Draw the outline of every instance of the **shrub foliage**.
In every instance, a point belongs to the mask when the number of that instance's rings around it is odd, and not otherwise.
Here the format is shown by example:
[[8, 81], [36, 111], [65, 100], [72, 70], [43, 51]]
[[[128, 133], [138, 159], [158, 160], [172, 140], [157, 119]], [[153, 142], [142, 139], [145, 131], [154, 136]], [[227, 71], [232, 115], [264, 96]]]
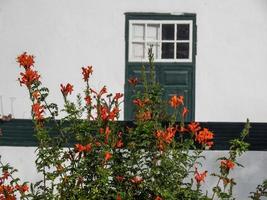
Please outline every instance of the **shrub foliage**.
[[[34, 56], [24, 53], [16, 58], [23, 71], [20, 75], [19, 81], [28, 91], [32, 106], [31, 111], [33, 121], [35, 125], [35, 133], [39, 143], [37, 148], [36, 169], [44, 176], [39, 182], [30, 184], [26, 183], [19, 184], [19, 180], [11, 175], [16, 171], [8, 165], [1, 163], [2, 175], [0, 179], [0, 199], [40, 199], [74, 200], [78, 199], [137, 200], [175, 200], [179, 199], [192, 200], [233, 199], [233, 190], [236, 183], [230, 172], [237, 167], [242, 165], [237, 162], [237, 158], [247, 150], [249, 145], [243, 140], [248, 134], [250, 126], [248, 121], [239, 138], [232, 140], [229, 155], [218, 159], [220, 169], [219, 173], [212, 173], [198, 170], [203, 160], [202, 152], [213, 147], [214, 133], [196, 122], [184, 123], [188, 110], [185, 105], [183, 96], [175, 95], [166, 101], [162, 99], [162, 87], [156, 82], [153, 55], [150, 48], [148, 65], [142, 67], [143, 71], [141, 79], [133, 77], [128, 80], [134, 92], [132, 101], [135, 106], [135, 118], [133, 127], [121, 126], [117, 122], [120, 115], [120, 106], [123, 101], [123, 94], [119, 93], [111, 94], [105, 85], [99, 91], [89, 86], [93, 70], [92, 66], [82, 67], [81, 71], [85, 86], [83, 93], [77, 95], [77, 102], [72, 102], [69, 98], [75, 88], [71, 83], [61, 84], [60, 88], [64, 101], [64, 108], [59, 111], [65, 113], [64, 117], [58, 120], [59, 109], [56, 104], [48, 102], [49, 89], [43, 86], [38, 72], [34, 67]], [[202, 190], [202, 184], [208, 175], [214, 176], [218, 180], [211, 193]], [[252, 193], [250, 198], [259, 199], [266, 194], [266, 182], [258, 186], [256, 192]], [[144, 73], [147, 67], [149, 68], [150, 74]], [[167, 112], [171, 108], [173, 112]], [[137, 86], [142, 86], [139, 90]], [[75, 144], [71, 145], [74, 140]]]

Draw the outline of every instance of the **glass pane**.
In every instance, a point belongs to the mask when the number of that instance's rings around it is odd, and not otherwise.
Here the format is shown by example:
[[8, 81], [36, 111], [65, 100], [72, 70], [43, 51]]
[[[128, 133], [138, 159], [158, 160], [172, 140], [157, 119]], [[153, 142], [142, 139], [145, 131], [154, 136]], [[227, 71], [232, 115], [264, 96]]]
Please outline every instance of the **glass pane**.
[[177, 40], [189, 40], [189, 24], [178, 24], [177, 27]]
[[169, 59], [174, 58], [174, 43], [162, 43], [162, 59]]
[[132, 39], [135, 40], [144, 40], [145, 30], [145, 25], [143, 24], [133, 24], [132, 27]]
[[137, 58], [139, 59], [144, 58], [145, 52], [145, 47], [144, 43], [133, 43], [132, 46], [132, 58], [136, 59]]
[[189, 57], [189, 43], [177, 43], [176, 58], [179, 59], [188, 59]]
[[174, 24], [162, 24], [162, 40], [174, 40]]
[[158, 24], [148, 24], [147, 27], [147, 40], [159, 40], [159, 29], [160, 25]]
[[159, 43], [147, 43], [147, 49], [151, 47], [152, 45], [152, 51], [154, 55], [154, 59], [158, 59], [159, 57], [159, 52], [160, 48], [159, 47]]

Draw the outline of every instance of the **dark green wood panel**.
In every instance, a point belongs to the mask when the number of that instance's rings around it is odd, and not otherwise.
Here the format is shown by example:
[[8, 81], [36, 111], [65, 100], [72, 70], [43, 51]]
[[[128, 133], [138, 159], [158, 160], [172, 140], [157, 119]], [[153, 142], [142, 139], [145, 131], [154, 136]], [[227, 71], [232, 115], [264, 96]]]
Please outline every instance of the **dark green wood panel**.
[[184, 96], [184, 100], [185, 106], [189, 109], [189, 113], [186, 118], [185, 120], [190, 122], [193, 118], [194, 112], [192, 105], [193, 103], [192, 99], [193, 93], [192, 94], [193, 86], [192, 84], [193, 80], [193, 75], [192, 68], [187, 66], [178, 65], [169, 65], [165, 66], [164, 64], [161, 64], [159, 68], [159, 81], [162, 85], [164, 90], [164, 99], [169, 99], [173, 96], [175, 95], [179, 95]]
[[33, 122], [30, 120], [19, 119], [21, 120], [13, 120], [6, 122], [0, 122], [0, 127], [2, 134], [0, 137], [0, 146], [35, 146], [37, 145], [37, 141], [34, 135], [34, 131]]
[[[0, 138], [0, 146], [37, 146], [37, 142], [34, 133], [33, 125], [31, 120], [14, 119], [8, 122], [0, 122], [0, 128], [3, 132], [3, 134]], [[199, 124], [203, 127], [208, 128], [215, 133], [214, 143], [213, 150], [227, 150], [229, 147], [229, 140], [239, 137], [240, 133], [244, 126], [244, 123], [234, 122], [203, 122]], [[251, 123], [251, 127], [249, 136], [246, 140], [250, 145], [250, 150], [267, 151], [267, 136], [266, 138], [267, 130], [267, 123]], [[119, 121], [120, 126], [125, 127], [132, 127], [134, 126], [133, 122], [129, 121]]]
[[169, 86], [176, 85], [187, 86], [188, 84], [189, 78], [191, 77], [189, 77], [190, 75], [188, 71], [164, 71], [162, 75], [163, 75], [164, 85]]

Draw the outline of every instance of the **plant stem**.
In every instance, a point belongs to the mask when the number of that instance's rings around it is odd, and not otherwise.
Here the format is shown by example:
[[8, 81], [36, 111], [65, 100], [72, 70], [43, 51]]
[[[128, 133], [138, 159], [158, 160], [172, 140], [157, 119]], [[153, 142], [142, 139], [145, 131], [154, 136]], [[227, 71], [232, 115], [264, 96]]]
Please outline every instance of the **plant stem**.
[[[218, 186], [220, 182], [221, 178], [219, 178], [217, 183], [215, 187], [215, 188], [218, 187]], [[214, 190], [211, 200], [213, 200], [215, 196], [215, 192]]]

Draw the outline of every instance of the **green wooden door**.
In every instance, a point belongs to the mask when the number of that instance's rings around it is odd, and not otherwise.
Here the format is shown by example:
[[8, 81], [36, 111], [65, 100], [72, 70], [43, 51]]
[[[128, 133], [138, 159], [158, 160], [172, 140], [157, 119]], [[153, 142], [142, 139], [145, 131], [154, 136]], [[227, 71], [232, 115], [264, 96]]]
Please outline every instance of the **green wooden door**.
[[[183, 95], [185, 98], [185, 104], [190, 111], [186, 119], [188, 121], [194, 120], [195, 98], [195, 68], [196, 46], [196, 14], [185, 14], [175, 15], [171, 14], [141, 13], [126, 13], [125, 48], [126, 48], [125, 55], [126, 60], [125, 75], [125, 95], [124, 114], [125, 120], [132, 120], [133, 118], [132, 90], [127, 80], [132, 77], [137, 77], [138, 79], [141, 75], [141, 65], [148, 65], [147, 52], [149, 46], [153, 44], [153, 51], [155, 58], [156, 79], [162, 86], [164, 90], [163, 98], [168, 99], [174, 95]], [[141, 88], [141, 85], [137, 85], [137, 88]]]

